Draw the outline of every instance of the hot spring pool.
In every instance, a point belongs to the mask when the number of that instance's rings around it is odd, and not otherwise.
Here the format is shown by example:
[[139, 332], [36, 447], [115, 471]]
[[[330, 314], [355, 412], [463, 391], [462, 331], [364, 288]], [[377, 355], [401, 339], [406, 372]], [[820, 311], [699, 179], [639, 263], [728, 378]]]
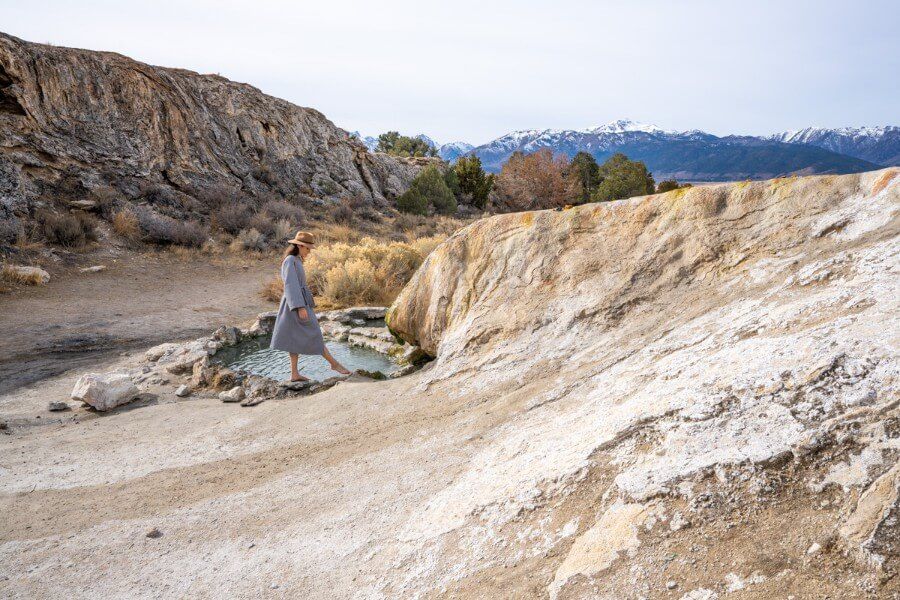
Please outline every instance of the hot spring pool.
[[[218, 351], [213, 358], [214, 361], [235, 370], [263, 376], [280, 381], [290, 378], [290, 368], [288, 354], [282, 351], [269, 349], [270, 336], [266, 336], [244, 340], [234, 347], [224, 348]], [[326, 341], [326, 345], [334, 357], [350, 370], [380, 371], [386, 375], [398, 370], [399, 366], [386, 356], [373, 350], [349, 345], [345, 342]], [[315, 380], [322, 380], [337, 375], [330, 367], [325, 359], [320, 356], [306, 356], [300, 355], [298, 363], [298, 368], [301, 374]]]

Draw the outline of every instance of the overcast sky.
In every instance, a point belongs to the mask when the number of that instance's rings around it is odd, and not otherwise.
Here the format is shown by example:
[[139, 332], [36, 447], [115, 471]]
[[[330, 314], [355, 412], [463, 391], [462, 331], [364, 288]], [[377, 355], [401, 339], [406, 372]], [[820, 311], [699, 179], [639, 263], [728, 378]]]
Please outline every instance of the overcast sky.
[[693, 1], [457, 0], [449, 2], [370, 0], [273, 1], [181, 0], [174, 2], [0, 0], [0, 30], [31, 41], [119, 52], [148, 63], [215, 73], [257, 86], [267, 93], [322, 111], [339, 126], [372, 135], [394, 128], [404, 133], [424, 132], [442, 143], [458, 139], [480, 144], [515, 129], [580, 128], [625, 117], [671, 129], [702, 129], [717, 134], [763, 134], [810, 125], [825, 126], [900, 124], [900, 1]]

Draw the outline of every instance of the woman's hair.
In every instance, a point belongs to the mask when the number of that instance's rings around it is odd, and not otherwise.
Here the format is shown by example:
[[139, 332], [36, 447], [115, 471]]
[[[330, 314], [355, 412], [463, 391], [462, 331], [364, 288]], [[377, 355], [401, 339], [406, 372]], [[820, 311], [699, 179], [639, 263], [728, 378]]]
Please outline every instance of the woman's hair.
[[289, 256], [299, 256], [299, 246], [295, 244], [290, 244], [285, 252], [285, 258]]

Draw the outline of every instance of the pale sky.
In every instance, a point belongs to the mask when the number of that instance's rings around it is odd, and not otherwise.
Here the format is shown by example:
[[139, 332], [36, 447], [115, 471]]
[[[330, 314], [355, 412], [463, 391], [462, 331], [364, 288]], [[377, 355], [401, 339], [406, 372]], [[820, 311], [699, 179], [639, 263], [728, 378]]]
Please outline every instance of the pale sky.
[[147, 63], [214, 73], [257, 86], [266, 93], [318, 109], [342, 128], [372, 136], [392, 128], [408, 134], [425, 133], [439, 142], [462, 140], [480, 144], [516, 129], [581, 128], [626, 117], [676, 130], [701, 129], [717, 134], [763, 134], [809, 126], [900, 125], [900, 1], [870, 1], [602, 1], [458, 0], [446, 2], [376, 0], [353, 2], [339, 0], [301, 1], [268, 0], [249, 2], [221, 0], [95, 1], [0, 0], [0, 30], [31, 41], [118, 52]]

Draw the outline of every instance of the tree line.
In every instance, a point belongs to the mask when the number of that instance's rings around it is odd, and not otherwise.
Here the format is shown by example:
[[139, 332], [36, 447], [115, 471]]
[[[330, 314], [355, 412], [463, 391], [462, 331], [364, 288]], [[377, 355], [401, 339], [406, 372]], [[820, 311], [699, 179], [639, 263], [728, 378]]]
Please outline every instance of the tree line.
[[[479, 157], [472, 155], [461, 157], [443, 172], [435, 166], [428, 166], [415, 178], [409, 190], [398, 198], [397, 206], [400, 211], [421, 214], [435, 213], [454, 214], [461, 202], [483, 210], [514, 211], [553, 208], [592, 202], [603, 202], [668, 191], [689, 186], [670, 179], [657, 183], [643, 162], [631, 160], [623, 153], [616, 153], [600, 165], [591, 153], [579, 152], [570, 160], [565, 154], [554, 154], [549, 148], [532, 153], [514, 152], [502, 166], [499, 175], [485, 173]], [[435, 156], [434, 148], [421, 139], [401, 135], [392, 131], [380, 135], [376, 150], [397, 156]]]

